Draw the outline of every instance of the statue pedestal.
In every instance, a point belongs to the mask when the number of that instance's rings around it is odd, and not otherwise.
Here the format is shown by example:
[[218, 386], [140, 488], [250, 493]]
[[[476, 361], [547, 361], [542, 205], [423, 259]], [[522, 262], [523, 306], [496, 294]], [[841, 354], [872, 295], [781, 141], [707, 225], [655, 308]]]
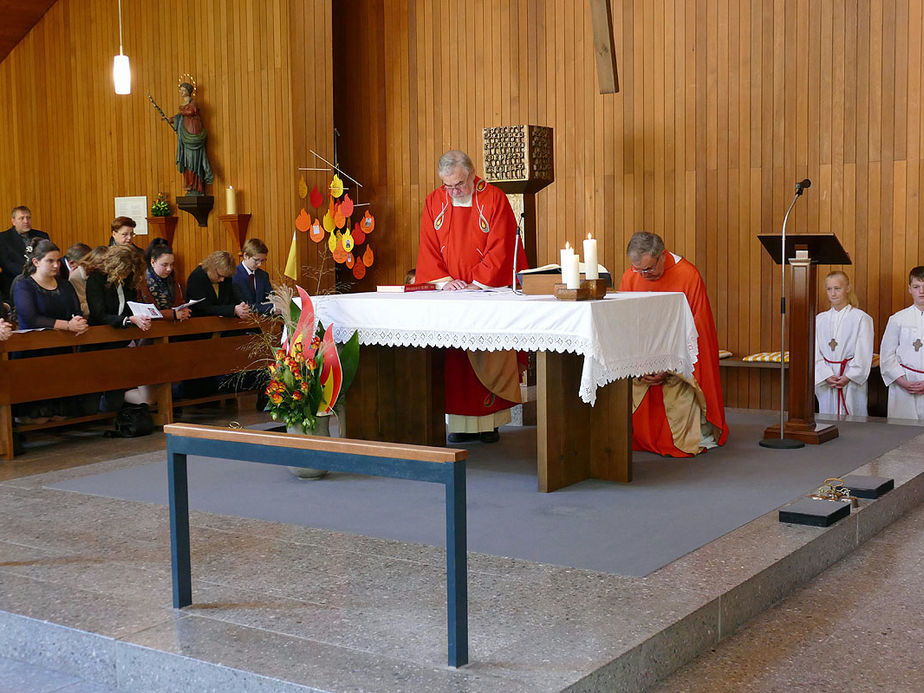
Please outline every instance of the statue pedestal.
[[193, 215], [197, 221], [200, 227], [208, 227], [208, 216], [214, 205], [214, 197], [210, 195], [188, 195], [176, 197], [178, 209], [179, 208]]
[[160, 217], [146, 217], [148, 224], [148, 231], [150, 238], [158, 237], [166, 240], [172, 248], [175, 231], [179, 218], [174, 215]]

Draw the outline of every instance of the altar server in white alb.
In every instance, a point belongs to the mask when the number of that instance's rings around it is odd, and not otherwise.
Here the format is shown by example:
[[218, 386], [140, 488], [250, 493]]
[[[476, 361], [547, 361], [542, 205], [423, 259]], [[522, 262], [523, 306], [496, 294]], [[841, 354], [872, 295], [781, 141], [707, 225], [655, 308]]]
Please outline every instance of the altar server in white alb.
[[867, 382], [872, 362], [874, 331], [872, 318], [865, 312], [856, 307], [858, 302], [846, 274], [840, 271], [833, 271], [825, 278], [825, 289], [832, 308], [816, 316], [815, 373], [815, 393], [819, 403], [819, 413], [826, 414], [867, 416]]
[[924, 265], [911, 269], [909, 276], [909, 292], [913, 300], [913, 305], [897, 312], [890, 317], [882, 339], [880, 351], [880, 366], [884, 382], [889, 387], [888, 416], [895, 418], [924, 420]]

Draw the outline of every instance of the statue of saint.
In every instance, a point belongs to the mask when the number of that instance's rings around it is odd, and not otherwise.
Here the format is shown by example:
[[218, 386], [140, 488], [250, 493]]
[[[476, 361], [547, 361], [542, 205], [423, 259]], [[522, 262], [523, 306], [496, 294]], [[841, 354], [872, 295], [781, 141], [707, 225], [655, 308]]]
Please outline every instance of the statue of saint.
[[204, 185], [213, 183], [213, 175], [206, 151], [207, 131], [203, 124], [198, 105], [195, 99], [196, 86], [194, 80], [190, 81], [181, 81], [179, 88], [181, 102], [177, 114], [167, 119], [173, 126], [177, 134], [176, 164], [178, 171], [182, 173], [187, 194], [205, 194]]

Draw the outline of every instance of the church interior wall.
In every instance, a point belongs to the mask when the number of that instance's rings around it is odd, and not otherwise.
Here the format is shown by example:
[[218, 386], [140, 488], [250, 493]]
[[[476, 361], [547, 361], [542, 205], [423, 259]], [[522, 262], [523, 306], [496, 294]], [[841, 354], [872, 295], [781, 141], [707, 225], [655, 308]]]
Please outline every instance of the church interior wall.
[[[448, 148], [466, 149], [482, 169], [482, 127], [524, 123], [554, 128], [556, 181], [536, 196], [540, 262], [554, 262], [558, 248], [591, 232], [600, 240], [601, 261], [618, 276], [624, 267], [623, 248], [632, 231], [653, 230], [699, 267], [708, 285], [721, 345], [738, 355], [779, 348], [779, 273], [755, 239], [758, 233], [778, 233], [796, 181], [808, 177], [814, 182], [790, 217], [789, 233], [835, 232], [855, 262], [848, 269], [862, 308], [873, 316], [879, 338], [889, 314], [907, 304], [907, 269], [922, 262], [924, 216], [919, 204], [924, 120], [918, 117], [923, 89], [924, 2], [864, 3], [813, 2], [743, 3], [712, 0], [613, 0], [619, 94], [598, 93], [589, 3], [552, 0], [480, 0], [452, 3], [406, 0], [279, 0], [123, 2], [124, 50], [133, 60], [133, 95], [115, 97], [109, 75], [118, 36], [117, 13], [105, 0], [59, 0], [0, 65], [0, 87], [10, 100], [0, 142], [8, 157], [0, 172], [0, 201], [8, 208], [24, 202], [33, 208], [35, 227], [50, 231], [64, 247], [74, 241], [105, 242], [114, 196], [181, 192], [173, 161], [174, 135], [147, 102], [149, 91], [169, 113], [177, 104], [176, 78], [185, 71], [197, 76], [215, 173], [216, 207], [205, 230], [182, 212], [175, 242], [186, 272], [208, 252], [231, 245], [216, 216], [224, 212], [223, 187], [239, 188], [238, 210], [254, 213], [248, 235], [263, 237], [270, 246], [271, 270], [280, 275], [300, 202], [296, 193], [297, 167], [312, 165], [307, 148], [332, 158], [336, 124], [339, 162], [360, 182], [376, 216], [376, 266], [356, 288], [398, 282], [415, 261], [420, 210], [425, 195], [436, 186], [435, 159]], [[738, 369], [726, 379], [728, 405], [774, 408], [779, 380], [772, 373]], [[302, 235], [302, 261], [310, 263], [314, 250]]]

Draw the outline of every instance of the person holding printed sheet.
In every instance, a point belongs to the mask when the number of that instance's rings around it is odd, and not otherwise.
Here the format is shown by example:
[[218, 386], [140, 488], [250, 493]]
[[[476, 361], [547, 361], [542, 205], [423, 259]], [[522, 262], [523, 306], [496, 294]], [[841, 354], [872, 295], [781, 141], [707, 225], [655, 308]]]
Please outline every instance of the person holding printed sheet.
[[888, 406], [888, 417], [893, 418], [924, 420], [924, 266], [916, 266], [909, 273], [909, 292], [913, 300], [912, 305], [895, 313], [889, 319], [880, 347], [880, 367], [884, 383], [889, 387]]
[[851, 289], [847, 275], [841, 271], [833, 271], [825, 278], [825, 288], [831, 309], [816, 315], [815, 346], [815, 392], [819, 405], [819, 413], [825, 414], [867, 416], [867, 382], [872, 362], [874, 331], [872, 318], [857, 307], [857, 299]]

